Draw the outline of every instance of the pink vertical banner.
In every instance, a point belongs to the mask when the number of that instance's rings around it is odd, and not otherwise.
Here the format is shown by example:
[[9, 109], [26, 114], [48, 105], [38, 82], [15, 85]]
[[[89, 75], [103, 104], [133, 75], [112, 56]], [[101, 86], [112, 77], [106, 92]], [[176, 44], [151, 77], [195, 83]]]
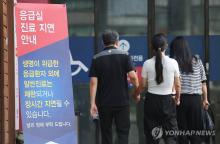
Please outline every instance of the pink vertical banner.
[[66, 5], [54, 4], [41, 4], [19, 3], [15, 5], [15, 15], [16, 45], [16, 55], [18, 59], [18, 71], [19, 91], [22, 123], [22, 127], [24, 135], [24, 144], [77, 144], [77, 123], [74, 111], [73, 92], [70, 61], [67, 16], [66, 9]]
[[18, 3], [49, 3], [49, 0], [17, 0]]

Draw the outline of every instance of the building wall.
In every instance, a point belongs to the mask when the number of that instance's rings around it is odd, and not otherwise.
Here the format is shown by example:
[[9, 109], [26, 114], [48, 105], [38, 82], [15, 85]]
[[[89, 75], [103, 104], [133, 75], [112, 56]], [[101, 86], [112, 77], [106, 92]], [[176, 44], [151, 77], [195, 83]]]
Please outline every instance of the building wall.
[[[13, 16], [13, 7], [12, 9], [13, 4], [6, 0], [0, 0], [0, 29], [1, 27], [0, 34], [0, 82], [1, 80], [0, 87], [0, 140], [1, 144], [14, 144], [15, 142], [14, 119], [14, 85], [13, 76], [14, 70], [13, 66], [14, 62], [14, 53], [13, 44], [14, 46], [13, 39], [13, 19], [9, 20], [8, 18]], [[10, 41], [10, 43], [7, 42]]]

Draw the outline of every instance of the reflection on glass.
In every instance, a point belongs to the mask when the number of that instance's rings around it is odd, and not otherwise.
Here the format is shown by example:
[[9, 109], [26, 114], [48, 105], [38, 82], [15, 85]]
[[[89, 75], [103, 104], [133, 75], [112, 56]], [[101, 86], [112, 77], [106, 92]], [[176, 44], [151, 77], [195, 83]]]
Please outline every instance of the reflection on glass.
[[[103, 32], [105, 28], [117, 30], [121, 36], [146, 36], [147, 32], [147, 6], [148, 0], [96, 0], [96, 5], [95, 5], [98, 9], [98, 11], [95, 16], [96, 22], [95, 20], [96, 31], [99, 37], [102, 32]], [[143, 119], [142, 112], [143, 114], [143, 103], [137, 106], [134, 102], [132, 98], [131, 97], [130, 110], [130, 114], [131, 124], [129, 138], [129, 144], [144, 144]], [[115, 127], [113, 127], [114, 129], [114, 133], [113, 135], [114, 139], [114, 143], [117, 144], [117, 137], [115, 131]]]
[[147, 31], [147, 0], [99, 0], [97, 1], [102, 1], [102, 5], [105, 5], [100, 9], [99, 13], [102, 13], [100, 18], [102, 23], [99, 24], [103, 25], [99, 28], [103, 28], [99, 31], [101, 31], [106, 28], [109, 28], [117, 30], [121, 35], [146, 35]]
[[[74, 38], [76, 36], [94, 36], [94, 0], [66, 0], [68, 1], [60, 0], [52, 0], [52, 3], [66, 3], [67, 7], [68, 16], [69, 34], [70, 38]], [[87, 83], [73, 83], [74, 103], [75, 108], [74, 110], [78, 117], [78, 124], [77, 122], [78, 130], [78, 143], [81, 144], [95, 144], [97, 143], [95, 139], [96, 126], [95, 124], [90, 117], [89, 110], [90, 106], [89, 97], [89, 84]], [[74, 49], [74, 45], [71, 45], [71, 48]]]
[[210, 35], [219, 35], [220, 33], [220, 14], [219, 16], [220, 10], [220, 1], [218, 0], [210, 0], [209, 3], [209, 16], [210, 20], [209, 18], [210, 22], [209, 21], [210, 29]]
[[202, 35], [204, 32], [204, 14], [203, 16], [204, 10], [203, 8], [204, 0], [183, 0], [179, 1], [175, 0], [156, 0], [155, 20], [156, 24], [155, 26], [156, 32], [161, 32], [174, 35]]
[[[215, 124], [216, 131], [219, 131], [220, 127], [219, 120], [220, 122], [220, 104], [219, 106], [220, 100], [220, 96], [219, 98], [220, 90], [220, 79], [213, 79], [210, 83], [210, 98], [212, 109], [214, 113], [214, 119], [215, 117], [216, 126]], [[220, 14], [219, 16], [220, 10], [220, 1], [218, 0], [210, 0], [209, 3], [209, 25], [210, 35], [215, 35], [216, 39], [220, 39], [220, 38], [218, 38], [220, 33]], [[218, 49], [211, 48], [213, 49], [210, 49], [210, 57], [212, 60], [212, 57], [216, 57], [217, 59], [215, 59], [210, 62], [212, 67], [211, 68], [214, 73], [217, 74], [220, 68], [219, 69], [218, 57], [219, 59], [219, 53], [217, 53]], [[216, 41], [211, 39], [210, 41], [210, 45], [211, 45], [217, 46], [218, 40]], [[218, 133], [216, 133], [216, 140], [215, 138], [216, 143], [219, 143], [220, 141], [220, 137]], [[211, 77], [215, 77], [217, 76], [213, 76]], [[213, 43], [214, 42], [216, 43]]]
[[69, 30], [69, 35], [72, 36], [74, 35], [79, 36], [93, 36], [94, 34], [94, 0], [70, 0], [72, 1], [67, 1], [68, 14]]
[[50, 3], [57, 4], [66, 4], [67, 6], [68, 19], [69, 31], [69, 36], [93, 36], [94, 34], [94, 0], [50, 0]]

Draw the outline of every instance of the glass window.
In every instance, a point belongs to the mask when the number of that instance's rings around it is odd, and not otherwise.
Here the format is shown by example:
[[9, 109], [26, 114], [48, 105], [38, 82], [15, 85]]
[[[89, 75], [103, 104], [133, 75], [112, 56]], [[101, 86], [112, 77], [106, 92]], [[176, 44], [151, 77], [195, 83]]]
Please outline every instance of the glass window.
[[[219, 75], [220, 71], [219, 61], [220, 61], [219, 55], [220, 51], [219, 49], [220, 41], [220, 14], [219, 16], [220, 10], [220, 1], [218, 0], [210, 0], [209, 3], [209, 21], [210, 39], [210, 43], [209, 41], [210, 47], [210, 81], [210, 95], [211, 109], [213, 112], [216, 124], [216, 131], [219, 131], [220, 129], [220, 105], [220, 96], [219, 98], [220, 90], [220, 79]], [[216, 143], [219, 143], [220, 141], [220, 137], [219, 133], [216, 133]]]
[[[155, 3], [155, 32], [158, 33], [163, 32], [161, 33], [166, 33], [168, 36], [169, 41], [171, 41], [174, 37], [175, 36], [182, 35], [180, 36], [185, 36], [187, 40], [194, 56], [195, 54], [199, 54], [203, 61], [205, 56], [204, 51], [204, 0], [183, 0], [179, 1], [175, 0], [156, 0]], [[169, 49], [167, 52], [169, 53]]]
[[210, 3], [209, 8], [210, 12], [209, 10], [210, 16], [209, 14], [210, 20], [209, 18], [210, 22], [209, 21], [210, 28], [210, 35], [219, 35], [220, 33], [220, 14], [219, 16], [220, 10], [220, 1], [218, 0], [210, 0], [209, 3]]
[[156, 3], [155, 18], [155, 25], [156, 33], [161, 32], [174, 35], [203, 35], [204, 31], [204, 14], [203, 16], [204, 11], [203, 4], [204, 4], [204, 0], [183, 0], [179, 1], [175, 0], [156, 0], [155, 3]]
[[116, 30], [122, 35], [146, 35], [147, 31], [147, 0], [120, 0], [97, 0], [97, 3], [102, 3], [99, 5], [102, 5], [99, 9], [97, 17], [99, 18], [99, 26], [100, 24], [99, 31], [101, 32], [106, 28], [108, 28]]
[[[75, 53], [79, 53], [79, 48], [82, 50], [90, 49], [91, 50], [87, 50], [92, 52], [91, 49], [93, 49], [93, 44], [85, 48], [86, 47], [82, 44], [77, 43], [74, 41], [78, 41], [80, 37], [81, 38], [81, 42], [84, 43], [88, 43], [88, 37], [94, 36], [94, 0], [70, 0], [65, 4], [67, 4], [68, 12], [69, 34], [70, 38], [70, 47], [73, 59], [78, 60], [76, 56], [75, 57]], [[73, 81], [75, 109], [76, 112], [79, 112], [78, 117], [78, 138], [79, 144], [94, 144], [96, 143], [95, 136], [95, 124], [90, 117], [90, 111], [89, 113], [90, 105], [89, 89], [89, 85], [87, 82], [81, 83], [75, 82]], [[82, 59], [78, 59], [83, 63], [88, 67], [89, 67]], [[72, 66], [72, 71], [76, 71], [76, 67]]]
[[[86, 67], [90, 67], [89, 66], [86, 62], [81, 59], [77, 59], [76, 54], [80, 55], [81, 51], [88, 49], [89, 50], [85, 53], [90, 55], [92, 60], [92, 53], [91, 49], [94, 49], [94, 45], [92, 43], [89, 38], [93, 36], [94, 36], [94, 0], [70, 0], [66, 1], [62, 0], [52, 0], [51, 3], [66, 3], [67, 7], [68, 16], [69, 36], [71, 56], [72, 56], [73, 60], [78, 61], [80, 60]], [[90, 111], [89, 113], [90, 106], [89, 87], [89, 83], [87, 82], [77, 82], [73, 81], [73, 85], [74, 101], [75, 111], [78, 115], [78, 119], [77, 123], [78, 127], [78, 138], [79, 144], [96, 144], [96, 135], [95, 137], [96, 129], [96, 125], [95, 124], [90, 117]], [[72, 65], [71, 67], [73, 72], [77, 70], [77, 66], [76, 65]], [[88, 46], [88, 47], [83, 44], [88, 43], [88, 42], [92, 44]], [[88, 76], [87, 73], [86, 76]]]
[[69, 34], [70, 36], [74, 35], [79, 36], [93, 36], [94, 34], [94, 0], [70, 0], [72, 1], [67, 1], [68, 12], [69, 30]]
[[51, 3], [66, 3], [67, 7], [68, 15], [69, 33], [69, 36], [93, 36], [94, 34], [94, 0], [71, 0], [67, 1], [61, 0], [51, 0]]
[[[95, 29], [98, 39], [100, 35], [105, 29], [111, 29], [115, 30], [120, 33], [121, 38], [127, 39], [131, 44], [135, 43], [135, 46], [141, 45], [146, 46], [145, 50], [147, 54], [147, 42], [146, 44], [147, 39], [146, 34], [147, 36], [147, 27], [148, 23], [147, 14], [148, 0], [96, 0], [96, 4], [95, 6], [97, 9], [95, 16], [95, 25], [96, 29]], [[131, 109], [130, 113], [131, 125], [129, 139], [129, 144], [144, 144], [143, 117], [143, 102], [137, 105], [134, 102], [132, 98], [131, 99], [130, 107]], [[129, 53], [134, 55], [136, 54], [134, 49], [139, 49], [131, 47]], [[116, 137], [115, 128], [114, 131], [114, 142], [117, 142]], [[137, 38], [141, 38], [141, 40], [137, 41]], [[142, 38], [146, 40], [143, 42]], [[100, 51], [102, 48], [100, 46]]]

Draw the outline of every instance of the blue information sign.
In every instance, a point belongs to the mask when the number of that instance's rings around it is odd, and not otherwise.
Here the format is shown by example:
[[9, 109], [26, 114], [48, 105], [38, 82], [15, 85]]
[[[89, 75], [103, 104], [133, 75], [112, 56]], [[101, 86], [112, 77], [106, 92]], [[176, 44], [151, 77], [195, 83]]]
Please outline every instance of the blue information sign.
[[25, 143], [38, 144], [43, 144], [51, 141], [55, 142], [59, 144], [74, 144], [77, 140], [77, 135], [76, 118], [74, 114], [73, 103], [72, 84], [70, 66], [69, 59], [68, 40], [64, 40], [51, 45], [29, 54], [19, 57], [18, 63], [19, 65], [19, 71], [20, 93], [21, 98], [22, 120], [23, 127], [25, 139]]
[[[71, 50], [72, 56], [72, 60], [77, 62], [72, 64], [72, 73], [73, 81], [77, 83], [80, 82], [84, 83], [89, 81], [88, 74], [89, 69], [93, 55], [94, 43], [94, 37], [71, 37], [70, 40]], [[125, 51], [128, 51], [136, 67], [140, 67], [142, 66], [144, 61], [147, 59], [148, 51], [147, 37], [145, 36], [121, 36], [120, 39], [120, 48]], [[210, 36], [210, 80], [220, 80], [220, 76], [216, 73], [220, 73], [220, 68], [217, 64], [219, 60], [218, 61], [219, 58], [217, 54], [219, 53], [219, 48], [218, 48], [220, 40], [220, 36]], [[203, 62], [204, 62], [205, 58], [204, 41], [204, 37], [202, 36], [185, 36], [185, 37], [188, 42], [193, 54], [195, 55], [195, 54], [199, 55]], [[173, 41], [174, 36], [168, 36], [168, 38], [169, 44], [172, 39]], [[169, 54], [169, 47], [166, 53]]]
[[220, 36], [210, 36], [210, 80], [215, 81], [220, 81], [220, 55], [219, 57], [220, 53]]

